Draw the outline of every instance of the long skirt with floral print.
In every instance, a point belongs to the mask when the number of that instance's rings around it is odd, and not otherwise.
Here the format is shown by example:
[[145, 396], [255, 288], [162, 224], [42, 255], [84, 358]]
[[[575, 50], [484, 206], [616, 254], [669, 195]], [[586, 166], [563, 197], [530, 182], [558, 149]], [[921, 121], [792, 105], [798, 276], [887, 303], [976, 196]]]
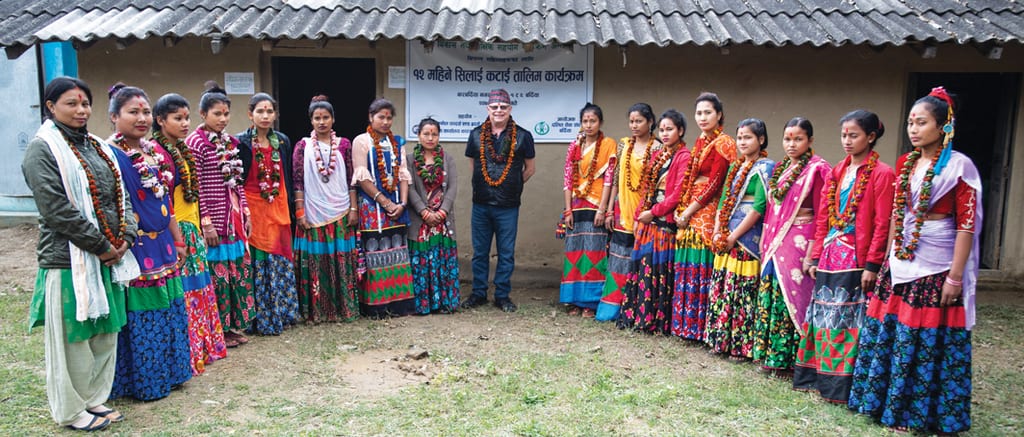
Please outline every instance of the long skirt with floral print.
[[217, 304], [216, 292], [207, 268], [207, 251], [205, 243], [196, 226], [189, 222], [183, 221], [178, 223], [186, 245], [186, 257], [180, 268], [180, 276], [182, 283], [186, 308], [188, 315], [188, 331], [191, 350], [191, 362], [193, 375], [203, 374], [206, 365], [227, 356], [227, 352]]
[[940, 306], [942, 290], [948, 271], [920, 278], [909, 283], [893, 285], [887, 262], [881, 269], [875, 295], [870, 299], [864, 325], [861, 329], [859, 347], [848, 406], [854, 411], [875, 417], [885, 426], [930, 432], [953, 433], [966, 431], [971, 427], [972, 355], [971, 331], [967, 330], [962, 296], [947, 307]]
[[766, 369], [788, 371], [793, 369], [800, 336], [794, 324], [777, 278], [773, 260], [769, 260], [763, 269], [758, 297], [754, 333], [754, 342], [753, 359], [761, 362], [761, 366]]
[[674, 261], [676, 241], [674, 227], [660, 226], [655, 223], [648, 224], [636, 223], [636, 238], [632, 255], [633, 268], [629, 274], [623, 294], [623, 299], [618, 327], [629, 328], [648, 333], [669, 334], [670, 328], [674, 277]]
[[706, 343], [714, 352], [740, 358], [752, 358], [757, 295], [759, 291], [760, 281], [759, 272], [761, 261], [739, 246], [732, 248], [728, 253], [720, 254], [715, 257], [709, 297], [706, 333]]
[[254, 247], [249, 247], [252, 254], [252, 274], [254, 301], [255, 301], [254, 316], [250, 329], [261, 335], [278, 335], [286, 328], [296, 323], [299, 318], [299, 308], [295, 284], [295, 269], [292, 260], [287, 257], [262, 251]]
[[250, 268], [250, 257], [244, 241], [233, 239], [222, 238], [221, 244], [208, 248], [208, 260], [214, 283], [222, 326], [225, 331], [235, 330], [240, 331], [248, 329], [254, 314], [255, 303], [253, 293]]
[[295, 255], [295, 264], [298, 271], [298, 293], [300, 310], [303, 318], [310, 323], [345, 321], [352, 321], [359, 317], [358, 282], [357, 270], [358, 266], [355, 231], [349, 224], [347, 216], [323, 226], [306, 229], [297, 227], [293, 247]]

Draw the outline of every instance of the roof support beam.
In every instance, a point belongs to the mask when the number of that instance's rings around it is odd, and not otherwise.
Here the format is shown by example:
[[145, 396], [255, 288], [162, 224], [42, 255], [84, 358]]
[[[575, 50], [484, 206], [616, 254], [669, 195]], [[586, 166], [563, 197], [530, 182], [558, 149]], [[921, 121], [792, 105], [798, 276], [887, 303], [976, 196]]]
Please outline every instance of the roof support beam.
[[227, 46], [229, 42], [229, 38], [225, 37], [219, 32], [214, 32], [207, 35], [211, 38], [210, 47], [211, 47], [211, 51], [214, 55], [218, 54]]
[[137, 38], [131, 37], [125, 38], [118, 38], [115, 43], [115, 47], [119, 50], [124, 50], [126, 49], [137, 41]]
[[85, 41], [81, 41], [77, 40], [73, 41], [72, 44], [76, 51], [86, 50], [93, 46], [98, 40], [93, 40]]
[[163, 39], [163, 43], [165, 47], [170, 48], [171, 48], [175, 46], [180, 42], [182, 38], [180, 37], [169, 36], [165, 36]]
[[330, 40], [331, 39], [325, 36], [321, 36], [315, 40], [314, 45], [317, 49], [324, 49]]
[[4, 47], [4, 49], [7, 59], [12, 60], [19, 58], [22, 54], [26, 52], [31, 46], [20, 44], [13, 45]]
[[277, 39], [266, 39], [261, 41], [261, 50], [264, 52], [269, 52], [278, 45], [280, 41]]
[[937, 52], [938, 48], [935, 44], [928, 43], [918, 46], [911, 46], [913, 50], [919, 54], [923, 59], [933, 59], [937, 56]]
[[989, 60], [997, 60], [1001, 59], [1003, 48], [1003, 46], [998, 44], [992, 44], [975, 44], [973, 45], [975, 49]]

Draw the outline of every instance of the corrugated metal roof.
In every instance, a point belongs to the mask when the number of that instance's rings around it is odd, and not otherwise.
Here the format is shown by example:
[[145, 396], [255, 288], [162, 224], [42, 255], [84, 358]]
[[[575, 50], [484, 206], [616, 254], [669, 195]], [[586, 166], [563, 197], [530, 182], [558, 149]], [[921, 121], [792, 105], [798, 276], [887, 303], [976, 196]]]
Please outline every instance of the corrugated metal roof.
[[99, 0], [90, 5], [68, 4], [61, 0], [0, 0], [0, 45], [26, 45], [49, 40], [84, 41], [106, 38], [146, 38], [152, 36], [204, 36], [215, 32], [231, 38], [280, 39], [335, 38], [383, 38], [416, 39], [450, 38], [517, 41], [566, 42], [603, 45], [614, 44], [666, 45], [675, 44], [718, 45], [734, 44], [823, 46], [848, 44], [899, 45], [914, 41], [955, 42], [1021, 42], [1024, 35], [1024, 4], [1017, 0], [719, 0], [389, 0], [370, 1], [348, 0]]

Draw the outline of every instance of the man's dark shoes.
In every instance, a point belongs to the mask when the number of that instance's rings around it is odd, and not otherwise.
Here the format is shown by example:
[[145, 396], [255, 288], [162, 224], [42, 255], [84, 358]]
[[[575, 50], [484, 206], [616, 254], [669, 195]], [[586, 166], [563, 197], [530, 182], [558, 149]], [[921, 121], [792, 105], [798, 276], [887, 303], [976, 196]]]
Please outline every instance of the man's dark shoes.
[[495, 306], [499, 308], [505, 312], [516, 312], [517, 307], [510, 299], [506, 298], [504, 299], [499, 299], [495, 301]]
[[486, 297], [482, 297], [475, 294], [472, 294], [460, 304], [460, 307], [464, 309], [471, 309], [485, 304], [488, 302]]

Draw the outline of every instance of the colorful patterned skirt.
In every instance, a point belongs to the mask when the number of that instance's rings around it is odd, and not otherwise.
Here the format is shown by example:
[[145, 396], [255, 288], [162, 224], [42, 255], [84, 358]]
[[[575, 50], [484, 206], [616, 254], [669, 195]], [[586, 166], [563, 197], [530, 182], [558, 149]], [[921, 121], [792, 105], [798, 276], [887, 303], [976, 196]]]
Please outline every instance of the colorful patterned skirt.
[[227, 353], [217, 302], [217, 296], [210, 276], [207, 270], [207, 249], [200, 233], [193, 223], [183, 221], [178, 223], [186, 245], [186, 258], [180, 269], [180, 277], [184, 291], [184, 298], [189, 320], [188, 325], [189, 342], [191, 347], [191, 362], [193, 374], [198, 375], [205, 371], [205, 365], [226, 357]]
[[[841, 237], [825, 245], [821, 254], [816, 276], [815, 287], [805, 320], [805, 326], [801, 327], [802, 336], [796, 358], [793, 383], [794, 389], [819, 392], [824, 399], [836, 403], [847, 404], [858, 347], [859, 332], [864, 320], [867, 298], [861, 286], [862, 269], [857, 268], [855, 248]], [[853, 234], [848, 234], [849, 238], [853, 239]]]
[[604, 228], [594, 226], [596, 210], [581, 206], [578, 210], [575, 205], [573, 211], [573, 229], [566, 229], [565, 246], [565, 253], [559, 297], [561, 303], [592, 309], [597, 308], [603, 294], [607, 272], [608, 231]]
[[219, 245], [208, 248], [208, 262], [212, 275], [222, 327], [224, 331], [236, 330], [241, 331], [248, 329], [254, 314], [255, 304], [253, 294], [250, 267], [250, 256], [246, 249], [246, 243], [239, 239], [222, 238]]
[[308, 322], [314, 323], [325, 322], [350, 321], [357, 319], [359, 314], [357, 263], [358, 257], [354, 228], [348, 226], [348, 220], [346, 215], [339, 220], [320, 227], [308, 229], [297, 227], [293, 246], [296, 267], [298, 271], [298, 290], [299, 306], [303, 318]]
[[288, 257], [263, 251], [255, 247], [250, 246], [252, 266], [252, 279], [255, 304], [254, 315], [250, 329], [261, 335], [278, 335], [286, 328], [296, 323], [299, 318], [299, 308], [295, 285], [294, 264]]
[[671, 333], [682, 338], [701, 341], [705, 339], [705, 327], [707, 320], [708, 299], [713, 271], [714, 254], [706, 245], [698, 229], [690, 227], [682, 231], [682, 237], [677, 242], [674, 261], [675, 267], [675, 287], [672, 303], [672, 312]]
[[892, 285], [887, 262], [881, 269], [875, 295], [870, 300], [860, 334], [859, 346], [848, 407], [860, 413], [873, 416], [889, 427], [902, 427], [929, 432], [954, 433], [966, 431], [971, 427], [971, 331], [966, 329], [964, 308], [962, 298], [956, 300], [952, 306], [940, 306], [942, 287], [948, 272], [927, 276], [905, 284]]
[[449, 313], [455, 311], [460, 302], [459, 268], [456, 242], [448, 231], [447, 224], [442, 223], [432, 227], [424, 223], [418, 231], [415, 239], [409, 240], [409, 253], [412, 270], [413, 284], [415, 296], [415, 311], [419, 314], [428, 314], [434, 311]]
[[706, 332], [706, 342], [713, 352], [743, 358], [752, 358], [757, 299], [760, 283], [760, 261], [747, 251], [736, 245], [728, 253], [715, 256], [708, 305]]
[[632, 255], [632, 267], [624, 287], [620, 318], [617, 325], [621, 328], [629, 328], [648, 333], [670, 334], [670, 327], [674, 277], [674, 258], [676, 247], [675, 230], [674, 226], [654, 222], [647, 224], [636, 222], [636, 238]]
[[635, 241], [634, 234], [617, 229], [612, 232], [609, 240], [607, 262], [607, 271], [602, 294], [597, 310], [595, 319], [599, 321], [609, 321], [618, 320], [623, 296], [622, 290], [624, 289], [628, 275], [632, 268], [632, 252]]
[[412, 272], [407, 244], [407, 228], [403, 225], [383, 229], [381, 232], [365, 230], [361, 231], [360, 241], [365, 258], [366, 272], [361, 282], [361, 296], [360, 309], [362, 314], [372, 318], [403, 316], [412, 314], [416, 309], [412, 283]]
[[792, 320], [778, 280], [774, 260], [769, 260], [762, 270], [761, 282], [756, 305], [753, 359], [761, 362], [761, 366], [766, 369], [788, 371], [793, 369], [795, 358], [800, 336]]
[[191, 351], [188, 330], [188, 320], [181, 280], [175, 274], [152, 280], [136, 280], [131, 282], [126, 292], [127, 323], [118, 336], [118, 344], [116, 370], [110, 397], [115, 398], [129, 396], [146, 401], [167, 397], [172, 389], [192, 378]]

